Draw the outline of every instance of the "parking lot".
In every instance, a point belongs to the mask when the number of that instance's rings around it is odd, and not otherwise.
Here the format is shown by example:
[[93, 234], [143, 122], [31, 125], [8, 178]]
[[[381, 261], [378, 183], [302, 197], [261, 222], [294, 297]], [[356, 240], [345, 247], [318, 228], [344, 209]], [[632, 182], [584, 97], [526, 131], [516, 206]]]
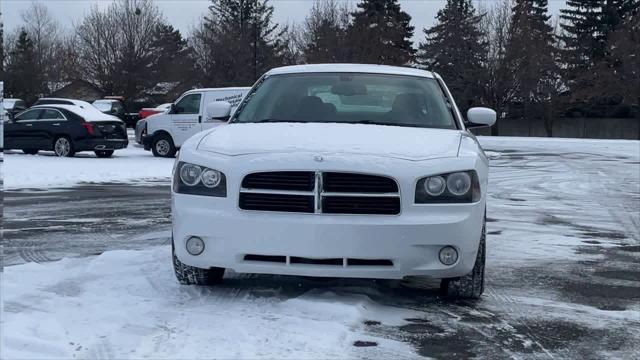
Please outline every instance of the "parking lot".
[[352, 357], [361, 358], [469, 357], [512, 358], [636, 358], [640, 331], [640, 144], [636, 141], [488, 138], [480, 139], [491, 158], [488, 210], [487, 290], [478, 302], [448, 302], [438, 297], [437, 282], [353, 280], [230, 274], [221, 287], [183, 287], [176, 283], [170, 261], [170, 209], [169, 176], [173, 160], [156, 158], [134, 146], [111, 159], [82, 158], [60, 159], [45, 155], [7, 154], [4, 159], [5, 184], [9, 190], [4, 193], [3, 358], [185, 358], [189, 357], [300, 358]]

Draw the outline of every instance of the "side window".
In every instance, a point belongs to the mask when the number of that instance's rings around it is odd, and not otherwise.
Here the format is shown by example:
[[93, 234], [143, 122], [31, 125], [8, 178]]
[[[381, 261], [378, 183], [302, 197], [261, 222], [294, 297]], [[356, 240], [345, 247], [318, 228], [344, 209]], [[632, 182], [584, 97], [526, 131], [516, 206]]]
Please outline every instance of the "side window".
[[175, 114], [199, 114], [200, 112], [201, 94], [191, 94], [184, 97], [176, 104], [175, 109]]
[[42, 111], [41, 109], [36, 109], [32, 110], [26, 111], [18, 115], [15, 119], [17, 122], [26, 121], [30, 121], [37, 120]]
[[49, 109], [45, 109], [40, 117], [41, 120], [65, 120], [64, 116], [57, 110]]

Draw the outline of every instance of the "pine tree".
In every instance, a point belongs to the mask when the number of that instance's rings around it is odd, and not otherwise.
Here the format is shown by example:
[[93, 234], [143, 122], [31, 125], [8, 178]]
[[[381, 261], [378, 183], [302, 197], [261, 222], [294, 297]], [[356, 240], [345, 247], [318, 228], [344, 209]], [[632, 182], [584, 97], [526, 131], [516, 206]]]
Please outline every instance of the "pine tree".
[[611, 35], [630, 14], [637, 12], [640, 5], [640, 1], [636, 0], [567, 0], [568, 9], [561, 9], [562, 28], [566, 34], [560, 37], [564, 45], [563, 61], [566, 65], [566, 76], [576, 98], [587, 98], [600, 95], [595, 85], [598, 81], [598, 74], [594, 71], [605, 58], [610, 47]]
[[302, 37], [303, 39], [302, 50], [304, 54], [304, 58], [307, 63], [326, 63], [345, 62], [349, 61], [349, 50], [347, 42], [347, 32], [349, 25], [350, 17], [349, 8], [344, 4], [341, 8], [335, 0], [323, 0], [315, 3], [310, 13], [307, 17], [302, 27]]
[[2, 14], [0, 11], [0, 81], [4, 80], [4, 62], [5, 58], [4, 47], [4, 25], [2, 21]]
[[13, 97], [24, 99], [28, 103], [32, 103], [40, 96], [47, 91], [45, 81], [41, 70], [38, 66], [33, 43], [26, 31], [22, 30], [13, 48], [8, 54], [6, 71], [5, 92]]
[[194, 79], [194, 65], [192, 51], [187, 42], [182, 36], [179, 30], [175, 29], [170, 24], [161, 23], [156, 26], [153, 38], [151, 42], [151, 53], [154, 55], [151, 63], [151, 73], [149, 77], [154, 83], [161, 82], [188, 82]]
[[408, 65], [414, 60], [414, 51], [411, 39], [415, 28], [410, 25], [411, 18], [406, 12], [402, 11], [400, 5], [397, 0], [362, 0], [357, 6], [359, 10], [352, 13], [353, 21], [348, 30], [348, 42], [352, 51], [352, 61], [362, 63], [397, 65]]
[[548, 15], [547, 0], [516, 0], [513, 10], [511, 21], [511, 36], [508, 43], [506, 56], [509, 65], [514, 71], [518, 85], [517, 96], [522, 102], [524, 106], [523, 117], [529, 120], [530, 124], [536, 119], [543, 118], [545, 122], [545, 128], [548, 136], [552, 135], [552, 117], [545, 105], [549, 104], [551, 99], [557, 92], [557, 83], [559, 76], [559, 68], [557, 64], [557, 51], [553, 30], [549, 23], [550, 16]]
[[633, 104], [640, 105], [640, 12], [634, 12], [625, 17], [617, 29], [611, 32], [605, 54], [605, 59], [597, 64], [595, 70], [598, 76], [594, 82], [594, 88], [598, 89], [601, 94], [606, 94], [610, 97], [616, 97], [622, 100], [622, 109], [619, 109], [618, 116], [623, 116], [628, 115], [629, 105]]
[[471, 0], [448, 0], [444, 8], [439, 11], [436, 17], [437, 23], [433, 27], [423, 30], [426, 36], [426, 41], [419, 46], [419, 62], [428, 69], [438, 72], [447, 83], [461, 109], [465, 111], [475, 103], [479, 103], [482, 87], [484, 70], [483, 65], [486, 60], [486, 43], [483, 39], [485, 36], [480, 28], [481, 16], [477, 15]]
[[206, 75], [206, 81], [213, 86], [251, 85], [263, 73], [273, 67], [283, 65], [282, 54], [285, 49], [280, 37], [287, 29], [280, 29], [277, 23], [273, 22], [273, 8], [267, 0], [212, 0], [212, 4], [209, 8], [210, 12], [204, 23], [206, 30], [201, 33], [208, 34], [213, 38], [205, 40], [209, 57], [206, 63], [202, 64]]

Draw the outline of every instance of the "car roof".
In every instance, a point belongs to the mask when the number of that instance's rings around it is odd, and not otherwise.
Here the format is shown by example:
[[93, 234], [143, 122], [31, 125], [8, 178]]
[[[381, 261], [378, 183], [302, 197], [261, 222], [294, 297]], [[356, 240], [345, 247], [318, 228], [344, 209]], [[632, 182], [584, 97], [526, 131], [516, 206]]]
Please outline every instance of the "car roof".
[[192, 89], [185, 92], [185, 93], [198, 92], [220, 91], [238, 91], [249, 90], [252, 88], [250, 87], [223, 87], [221, 88], [206, 88]]
[[360, 73], [377, 74], [400, 75], [404, 75], [431, 78], [435, 78], [434, 72], [414, 68], [384, 65], [362, 64], [356, 64], [342, 63], [340, 64], [319, 64], [297, 65], [280, 67], [272, 69], [265, 74], [268, 75], [296, 74], [305, 73]]
[[65, 98], [50, 98], [44, 97], [46, 98], [41, 98], [37, 100], [39, 101], [44, 100], [63, 101], [68, 101], [74, 103], [86, 103], [85, 101], [73, 99]]
[[32, 107], [26, 110], [44, 108], [63, 109], [72, 112], [88, 121], [104, 120], [115, 121], [119, 119], [110, 115], [102, 113], [102, 112], [95, 108], [91, 108], [87, 109], [74, 105], [56, 104], [44, 104], [42, 105], [37, 105]]

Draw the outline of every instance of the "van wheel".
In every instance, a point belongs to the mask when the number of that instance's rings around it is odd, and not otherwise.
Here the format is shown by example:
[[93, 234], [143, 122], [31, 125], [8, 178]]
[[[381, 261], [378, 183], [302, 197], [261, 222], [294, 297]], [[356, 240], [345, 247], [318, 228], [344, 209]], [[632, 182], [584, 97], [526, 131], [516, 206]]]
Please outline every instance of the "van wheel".
[[54, 150], [55, 154], [59, 157], [74, 157], [75, 153], [74, 147], [72, 142], [67, 136], [63, 136], [57, 138], [54, 142]]
[[183, 263], [178, 259], [175, 253], [175, 248], [172, 241], [172, 259], [175, 275], [180, 284], [187, 285], [193, 285], [208, 286], [218, 284], [222, 281], [225, 270], [224, 268], [214, 268], [206, 269], [190, 266]]
[[486, 224], [483, 224], [483, 228], [476, 259], [474, 267], [470, 273], [462, 277], [450, 279], [441, 279], [441, 291], [447, 298], [468, 299], [478, 299], [484, 291], [484, 283], [486, 251]]
[[26, 154], [31, 155], [36, 155], [39, 151], [38, 149], [25, 149], [22, 151]]
[[167, 134], [160, 134], [155, 136], [152, 144], [152, 152], [155, 157], [160, 157], [171, 158], [175, 157], [177, 150], [175, 146], [171, 137]]
[[98, 158], [108, 158], [112, 156], [114, 152], [114, 150], [96, 150], [95, 153]]

